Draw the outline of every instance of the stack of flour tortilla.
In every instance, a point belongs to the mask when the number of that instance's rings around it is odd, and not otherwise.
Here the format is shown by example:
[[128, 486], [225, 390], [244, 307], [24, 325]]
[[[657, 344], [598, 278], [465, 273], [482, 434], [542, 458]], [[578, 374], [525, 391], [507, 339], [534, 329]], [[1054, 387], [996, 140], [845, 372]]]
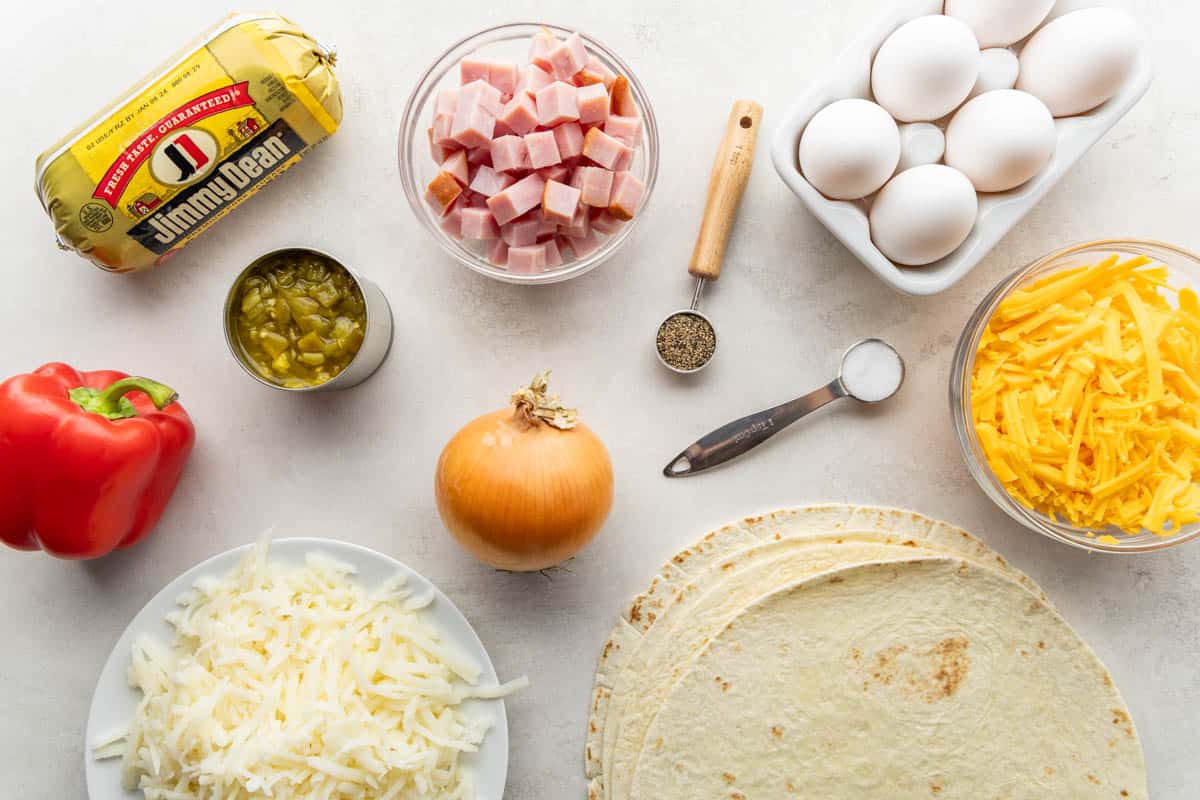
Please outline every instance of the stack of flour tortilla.
[[1104, 666], [1047, 601], [1040, 588], [966, 531], [905, 511], [832, 505], [783, 511], [730, 525], [708, 534], [670, 560], [625, 611], [602, 651], [585, 747], [590, 800], [740, 800], [874, 798], [1147, 798], [1144, 756], [1129, 713]]

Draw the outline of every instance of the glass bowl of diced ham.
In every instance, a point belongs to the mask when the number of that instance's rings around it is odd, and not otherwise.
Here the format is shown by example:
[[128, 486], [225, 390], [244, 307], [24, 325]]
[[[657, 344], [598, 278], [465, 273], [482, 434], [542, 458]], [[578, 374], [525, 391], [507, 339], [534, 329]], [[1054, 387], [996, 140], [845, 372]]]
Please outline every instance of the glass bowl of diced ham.
[[600, 42], [585, 34], [549, 24], [515, 23], [489, 28], [454, 44], [423, 74], [405, 108], [397, 147], [405, 195], [418, 218], [454, 259], [477, 272], [505, 282], [539, 284], [567, 280], [589, 271], [613, 254], [631, 234], [642, 217], [656, 181], [658, 166], [658, 130], [646, 93], [627, 64]]

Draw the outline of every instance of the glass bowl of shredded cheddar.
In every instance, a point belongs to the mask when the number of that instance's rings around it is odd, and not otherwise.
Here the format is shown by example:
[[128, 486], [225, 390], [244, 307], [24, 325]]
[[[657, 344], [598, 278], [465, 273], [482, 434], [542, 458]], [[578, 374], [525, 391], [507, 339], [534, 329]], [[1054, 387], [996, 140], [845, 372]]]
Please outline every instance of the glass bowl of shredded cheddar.
[[1038, 259], [1001, 282], [982, 302], [966, 326], [955, 353], [950, 390], [951, 409], [965, 461], [981, 488], [1010, 516], [1031, 529], [1076, 546], [1104, 552], [1136, 552], [1160, 549], [1200, 536], [1200, 256], [1164, 243], [1135, 240], [1103, 240], [1070, 246]]

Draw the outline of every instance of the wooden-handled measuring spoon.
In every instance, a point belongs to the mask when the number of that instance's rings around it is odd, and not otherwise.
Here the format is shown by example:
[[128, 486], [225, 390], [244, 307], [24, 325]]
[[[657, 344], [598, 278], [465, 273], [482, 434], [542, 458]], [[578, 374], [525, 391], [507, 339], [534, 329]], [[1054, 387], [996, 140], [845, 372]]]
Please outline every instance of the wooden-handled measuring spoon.
[[757, 137], [763, 114], [762, 106], [750, 100], [739, 100], [733, 105], [709, 180], [706, 205], [688, 270], [697, 279], [690, 307], [671, 313], [659, 327], [656, 338], [656, 351], [662, 364], [676, 373], [689, 374], [702, 370], [711, 360], [717, 345], [715, 329], [710, 320], [697, 310], [705, 283], [719, 278], [726, 249], [740, 203], [752, 170]]

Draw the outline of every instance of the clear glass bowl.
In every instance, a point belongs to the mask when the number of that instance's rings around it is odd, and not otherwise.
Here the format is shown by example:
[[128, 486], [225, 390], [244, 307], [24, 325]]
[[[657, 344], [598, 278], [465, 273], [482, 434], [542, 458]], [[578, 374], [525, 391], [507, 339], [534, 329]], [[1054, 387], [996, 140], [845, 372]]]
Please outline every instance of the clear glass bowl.
[[[1154, 241], [1130, 239], [1110, 239], [1072, 245], [1039, 258], [1006, 278], [986, 296], [967, 323], [954, 355], [949, 392], [952, 419], [964, 459], [972, 475], [988, 497], [1012, 518], [1028, 528], [1071, 545], [1093, 551], [1113, 553], [1131, 553], [1155, 551], [1183, 543], [1200, 536], [1200, 522], [1185, 526], [1171, 536], [1160, 536], [1146, 530], [1132, 535], [1116, 529], [1088, 529], [1076, 527], [1026, 508], [1011, 497], [988, 465], [974, 428], [970, 403], [970, 383], [979, 342], [998, 305], [1014, 290], [1053, 272], [1098, 261], [1111, 254], [1143, 255], [1167, 265], [1172, 286], [1200, 289], [1200, 256], [1174, 246]], [[1115, 537], [1116, 543], [1099, 540], [1104, 533]]]
[[446, 50], [420, 78], [405, 107], [399, 133], [398, 156], [404, 191], [415, 214], [448, 254], [473, 271], [501, 281], [519, 284], [543, 284], [564, 281], [586, 273], [614, 254], [628, 238], [643, 219], [657, 179], [659, 152], [658, 127], [648, 96], [631, 69], [622, 59], [599, 41], [581, 32], [589, 51], [612, 71], [627, 78], [643, 119], [643, 143], [636, 151], [631, 170], [646, 185], [640, 211], [616, 233], [602, 239], [600, 247], [585, 258], [568, 260], [562, 267], [535, 274], [515, 274], [491, 264], [482, 252], [465, 242], [454, 239], [438, 226], [439, 218], [423, 199], [424, 189], [439, 171], [429, 152], [427, 129], [432, 123], [431, 109], [439, 89], [458, 85], [457, 65], [465, 56], [476, 55], [521, 63], [527, 62], [529, 40], [539, 29], [546, 28], [563, 38], [575, 30], [546, 23], [526, 22], [506, 24], [486, 29], [459, 41]]

